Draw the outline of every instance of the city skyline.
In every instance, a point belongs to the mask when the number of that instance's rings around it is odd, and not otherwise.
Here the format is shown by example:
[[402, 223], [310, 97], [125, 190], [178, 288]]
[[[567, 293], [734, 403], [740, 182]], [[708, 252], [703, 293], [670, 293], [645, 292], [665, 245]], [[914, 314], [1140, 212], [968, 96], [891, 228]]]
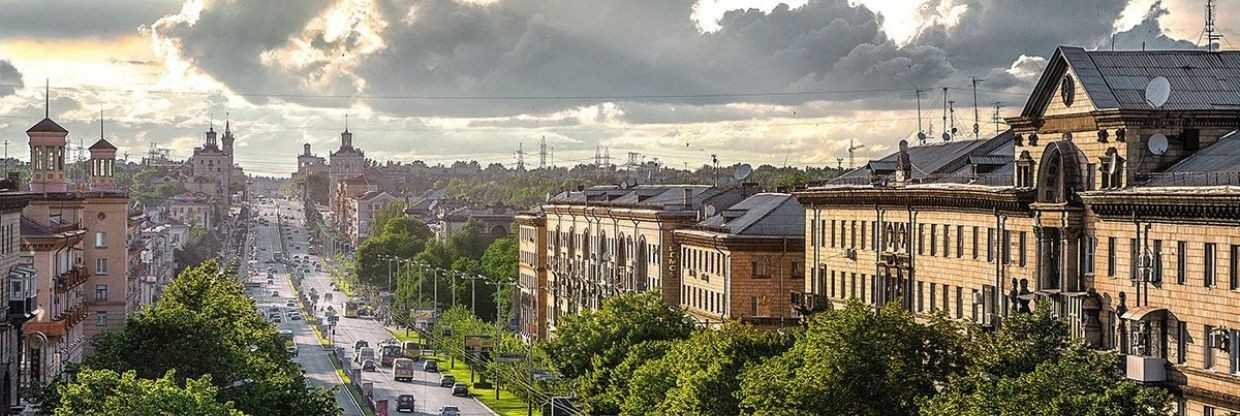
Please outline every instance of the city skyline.
[[[135, 160], [154, 143], [186, 158], [211, 123], [230, 118], [238, 137], [238, 164], [256, 174], [285, 176], [295, 170], [302, 143], [310, 143], [320, 156], [335, 148], [348, 113], [359, 145], [372, 159], [450, 164], [455, 159], [512, 165], [519, 142], [530, 152], [545, 136], [561, 165], [591, 158], [597, 146], [609, 147], [617, 157], [630, 150], [675, 166], [701, 166], [717, 153], [722, 162], [804, 166], [836, 165], [852, 139], [867, 146], [858, 151], [859, 162], [891, 152], [898, 140], [917, 133], [915, 90], [922, 89], [922, 123], [942, 132], [943, 87], [948, 87], [961, 137], [972, 138], [973, 102], [970, 78], [977, 77], [980, 137], [994, 132], [992, 103], [1001, 102], [1000, 116], [1014, 116], [1056, 44], [1108, 48], [1114, 33], [1117, 49], [1190, 47], [1199, 42], [1203, 1], [1094, 0], [1092, 8], [1000, 1], [969, 2], [789, 1], [786, 9], [769, 0], [660, 2], [601, 19], [604, 6], [585, 10], [556, 2], [443, 0], [408, 8], [371, 1], [305, 2], [279, 22], [254, 21], [270, 6], [228, 2], [61, 2], [67, 12], [34, 26], [40, 8], [12, 3], [0, 39], [0, 139], [18, 140], [22, 130], [43, 113], [44, 79], [50, 80], [52, 116], [71, 131], [70, 141], [92, 138], [102, 109], [108, 138]], [[1220, 4], [1217, 18], [1225, 49], [1239, 15], [1232, 4]], [[490, 36], [463, 36], [432, 24], [434, 13], [460, 17], [459, 31]], [[1059, 22], [1045, 27], [1014, 27], [1021, 19]], [[9, 155], [25, 159], [25, 146], [14, 146]], [[642, 24], [647, 35], [624, 29]], [[1022, 19], [1034, 13], [1046, 19]]]

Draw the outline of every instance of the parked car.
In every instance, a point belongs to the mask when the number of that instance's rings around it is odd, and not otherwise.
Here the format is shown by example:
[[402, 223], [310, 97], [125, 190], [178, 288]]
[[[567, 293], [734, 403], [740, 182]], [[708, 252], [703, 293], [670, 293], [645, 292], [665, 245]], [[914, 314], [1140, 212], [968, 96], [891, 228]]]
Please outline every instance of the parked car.
[[299, 347], [296, 345], [291, 345], [286, 349], [291, 355], [296, 356], [300, 355], [299, 354]]
[[369, 372], [376, 372], [378, 367], [376, 362], [372, 359], [368, 359], [362, 362], [362, 371]]
[[460, 416], [461, 414], [459, 408], [455, 406], [441, 406], [441, 407], [438, 413], [439, 416]]
[[453, 375], [449, 374], [443, 374], [440, 378], [440, 387], [453, 387], [456, 381]]
[[437, 362], [432, 360], [428, 360], [423, 362], [423, 371], [431, 373], [438, 373]]
[[274, 290], [271, 292], [271, 296], [274, 297], [278, 297], [280, 296], [278, 291]]
[[357, 353], [360, 349], [365, 347], [369, 347], [369, 343], [367, 341], [363, 340], [359, 340], [355, 342], [353, 349], [354, 349], [354, 353]]
[[303, 319], [303, 318], [300, 313], [290, 313], [288, 319], [291, 321], [299, 321]]
[[452, 387], [452, 395], [460, 397], [468, 397], [469, 395], [468, 387], [463, 383], [455, 383]]
[[285, 306], [290, 308], [294, 308], [297, 306], [295, 301], [291, 300], [287, 301]]
[[415, 399], [413, 395], [405, 394], [398, 396], [397, 400], [396, 409], [397, 412], [404, 413], [406, 412], [411, 413], [415, 412]]

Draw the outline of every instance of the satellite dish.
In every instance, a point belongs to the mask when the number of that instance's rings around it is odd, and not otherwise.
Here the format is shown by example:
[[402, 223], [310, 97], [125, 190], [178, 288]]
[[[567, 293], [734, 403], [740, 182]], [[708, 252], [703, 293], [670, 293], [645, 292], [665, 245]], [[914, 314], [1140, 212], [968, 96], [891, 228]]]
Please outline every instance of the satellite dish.
[[926, 134], [924, 132], [920, 132], [919, 130], [919, 134], [918, 132], [917, 137], [920, 142], [924, 142], [927, 138]]
[[752, 175], [753, 171], [751, 165], [747, 164], [742, 164], [738, 166], [734, 174], [734, 178], [739, 182], [743, 181], [747, 179]]
[[946, 142], [951, 140], [951, 134], [947, 132], [943, 132], [945, 133], [942, 133], [942, 140]]
[[1152, 154], [1161, 156], [1165, 154], [1168, 149], [1168, 138], [1162, 134], [1153, 134], [1147, 142], [1148, 149]]
[[1169, 80], [1162, 75], [1151, 80], [1147, 85], [1145, 92], [1145, 99], [1153, 108], [1159, 108], [1167, 102], [1171, 91], [1171, 86]]

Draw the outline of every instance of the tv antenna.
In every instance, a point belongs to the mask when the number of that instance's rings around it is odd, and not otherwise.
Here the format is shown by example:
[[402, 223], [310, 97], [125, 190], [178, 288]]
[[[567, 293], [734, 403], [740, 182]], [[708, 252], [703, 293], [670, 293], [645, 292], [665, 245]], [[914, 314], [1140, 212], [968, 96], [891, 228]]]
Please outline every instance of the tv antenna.
[[838, 157], [836, 158], [837, 162], [837, 169], [842, 171], [843, 169], [842, 165], [844, 158], [840, 157]]
[[973, 101], [974, 122], [972, 127], [975, 140], [976, 139], [980, 139], [980, 133], [979, 116], [977, 102], [977, 85], [979, 80], [975, 78], [971, 78]]
[[942, 136], [944, 141], [950, 141], [948, 118], [949, 89], [947, 87], [943, 87], [943, 97], [942, 118], [943, 134]]
[[1203, 31], [1203, 35], [1207, 43], [1207, 50], [1211, 52], [1215, 50], [1216, 41], [1223, 39], [1223, 34], [1216, 32], [1215, 23], [1215, 17], [1216, 9], [1215, 0], [1206, 0], [1205, 23]]
[[849, 161], [850, 169], [855, 166], [855, 151], [864, 148], [865, 146], [864, 144], [856, 145], [854, 144], [854, 140], [850, 139], [849, 143], [849, 147], [847, 149]]

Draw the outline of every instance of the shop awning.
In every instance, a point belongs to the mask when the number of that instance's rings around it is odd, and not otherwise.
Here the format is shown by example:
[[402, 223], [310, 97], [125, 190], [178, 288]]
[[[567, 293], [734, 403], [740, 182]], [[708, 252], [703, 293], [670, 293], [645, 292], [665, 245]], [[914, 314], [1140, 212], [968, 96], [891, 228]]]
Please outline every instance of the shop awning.
[[1166, 319], [1167, 311], [1165, 307], [1155, 306], [1141, 306], [1129, 310], [1122, 315], [1122, 318], [1126, 320], [1149, 321], [1163, 320]]

